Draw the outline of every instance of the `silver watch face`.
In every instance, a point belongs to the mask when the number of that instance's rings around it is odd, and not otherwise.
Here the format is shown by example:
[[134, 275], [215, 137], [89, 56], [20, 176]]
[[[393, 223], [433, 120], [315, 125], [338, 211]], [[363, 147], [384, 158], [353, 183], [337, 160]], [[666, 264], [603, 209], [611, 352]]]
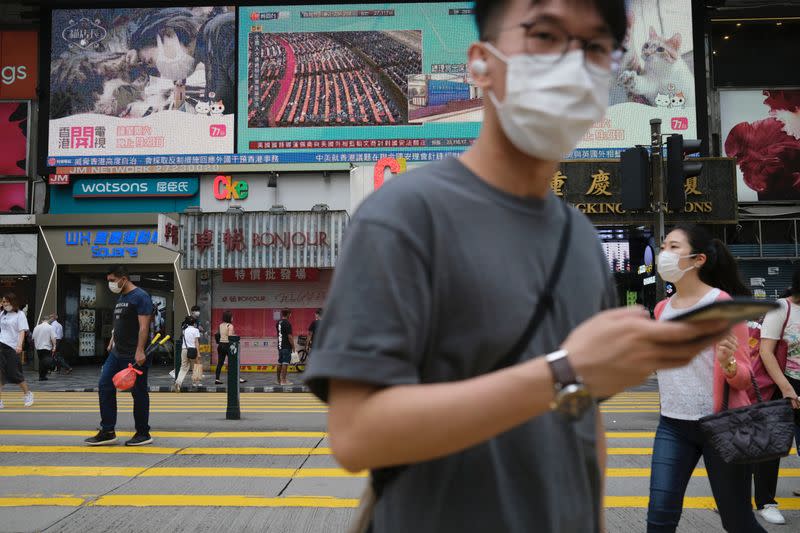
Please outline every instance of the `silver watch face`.
[[557, 394], [555, 400], [555, 410], [560, 413], [572, 419], [576, 419], [583, 415], [592, 404], [593, 400], [585, 386], [581, 384], [570, 384], [563, 387]]

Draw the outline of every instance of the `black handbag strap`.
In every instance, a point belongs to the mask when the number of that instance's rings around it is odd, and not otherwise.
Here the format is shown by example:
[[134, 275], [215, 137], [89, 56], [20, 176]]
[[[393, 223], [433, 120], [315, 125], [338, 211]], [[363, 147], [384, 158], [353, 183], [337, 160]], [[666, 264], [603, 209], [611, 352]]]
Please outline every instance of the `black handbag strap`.
[[518, 340], [507, 353], [504, 357], [497, 362], [491, 371], [495, 371], [512, 366], [522, 359], [526, 349], [542, 322], [544, 317], [552, 310], [555, 302], [553, 296], [556, 286], [560, 280], [571, 240], [572, 228], [572, 217], [566, 202], [562, 202], [563, 210], [566, 219], [563, 231], [559, 242], [559, 246], [553, 266], [538, 300], [534, 311], [526, 328]]
[[[730, 386], [726, 378], [724, 385], [723, 400], [721, 408], [721, 411], [726, 411], [729, 407], [729, 402]], [[763, 398], [760, 389], [751, 370], [750, 375], [751, 382], [755, 392], [757, 400], [757, 403], [763, 403]]]
[[[565, 221], [558, 248], [556, 258], [529, 322], [519, 339], [503, 357], [499, 359], [489, 372], [493, 372], [512, 366], [523, 359], [526, 349], [542, 322], [547, 313], [551, 311], [554, 305], [553, 293], [561, 277], [572, 235], [572, 215], [566, 202], [562, 202], [562, 210], [565, 217]], [[409, 465], [400, 465], [392, 467], [378, 469], [371, 471], [371, 481], [375, 496], [379, 499], [384, 489], [406, 469]]]

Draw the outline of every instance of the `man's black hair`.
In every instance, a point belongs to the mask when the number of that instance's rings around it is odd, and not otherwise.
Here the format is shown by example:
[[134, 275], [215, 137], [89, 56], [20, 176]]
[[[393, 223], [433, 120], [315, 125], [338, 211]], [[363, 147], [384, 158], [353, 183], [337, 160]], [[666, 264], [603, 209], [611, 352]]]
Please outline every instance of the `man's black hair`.
[[[627, 31], [627, 16], [625, 6], [625, 0], [567, 0], [572, 3], [592, 5], [598, 12], [607, 24], [612, 36], [621, 44], [625, 39]], [[512, 0], [475, 0], [475, 18], [481, 40], [490, 40], [497, 37], [497, 26], [500, 19]], [[548, 0], [530, 0], [531, 6]]]
[[110, 267], [109, 267], [107, 271], [107, 275], [113, 275], [119, 278], [123, 277], [130, 278], [130, 274], [128, 268], [123, 265], [115, 265]]
[[195, 305], [191, 307], [191, 312], [197, 311], [201, 311], [201, 310], [200, 306], [196, 305]]
[[288, 318], [288, 317], [291, 313], [292, 312], [288, 309], [283, 309], [281, 312], [281, 316], [284, 318]]

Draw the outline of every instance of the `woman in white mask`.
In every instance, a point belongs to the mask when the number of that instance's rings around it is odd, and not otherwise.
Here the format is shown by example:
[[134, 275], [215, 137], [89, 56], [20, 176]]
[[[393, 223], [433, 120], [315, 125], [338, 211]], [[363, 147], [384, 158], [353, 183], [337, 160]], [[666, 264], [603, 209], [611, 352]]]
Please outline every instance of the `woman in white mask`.
[[[730, 386], [729, 408], [750, 405], [748, 391], [751, 387], [747, 326], [742, 322], [733, 328], [733, 334], [716, 345], [700, 352], [686, 367], [658, 371], [661, 415], [653, 448], [647, 532], [675, 532], [680, 519], [686, 487], [699, 459], [703, 457], [709, 480], [725, 531], [733, 532], [765, 532], [756, 520], [751, 505], [750, 466], [724, 463], [700, 432], [698, 419], [721, 410], [725, 382]], [[667, 320], [677, 315], [710, 303], [735, 296], [749, 296], [750, 292], [742, 282], [734, 259], [724, 244], [698, 225], [680, 225], [667, 235], [657, 259], [657, 267], [660, 278], [675, 285], [676, 295], [656, 305], [655, 313], [657, 320]]]

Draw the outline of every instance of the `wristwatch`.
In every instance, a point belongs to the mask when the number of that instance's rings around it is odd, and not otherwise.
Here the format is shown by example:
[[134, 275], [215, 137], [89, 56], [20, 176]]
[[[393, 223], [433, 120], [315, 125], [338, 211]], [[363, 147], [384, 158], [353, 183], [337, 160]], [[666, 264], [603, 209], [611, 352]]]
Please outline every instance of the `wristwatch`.
[[567, 350], [559, 350], [545, 356], [553, 376], [555, 393], [554, 399], [550, 408], [571, 420], [578, 420], [589, 408], [593, 402], [593, 398], [580, 378], [574, 371], [567, 358], [568, 354]]

